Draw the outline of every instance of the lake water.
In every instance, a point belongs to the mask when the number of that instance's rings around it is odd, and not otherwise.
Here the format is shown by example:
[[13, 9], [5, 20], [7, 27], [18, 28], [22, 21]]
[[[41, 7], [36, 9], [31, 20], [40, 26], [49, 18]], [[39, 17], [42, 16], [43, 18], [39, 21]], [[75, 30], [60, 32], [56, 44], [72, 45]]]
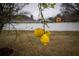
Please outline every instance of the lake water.
[[[53, 31], [79, 31], [79, 22], [75, 22], [77, 23], [48, 23], [49, 29], [46, 25], [46, 30]], [[13, 24], [8, 24], [4, 25], [3, 31], [4, 30], [33, 30], [39, 27], [43, 28], [43, 24], [41, 23], [11, 23]], [[15, 27], [15, 28], [14, 29], [14, 27]]]

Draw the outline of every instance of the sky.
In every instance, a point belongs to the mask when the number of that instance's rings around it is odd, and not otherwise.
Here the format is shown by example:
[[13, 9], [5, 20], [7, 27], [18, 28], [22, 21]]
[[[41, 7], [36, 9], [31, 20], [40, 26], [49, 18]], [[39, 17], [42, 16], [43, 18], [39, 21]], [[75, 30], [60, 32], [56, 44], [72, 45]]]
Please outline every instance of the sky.
[[[37, 3], [32, 3], [28, 5], [27, 5], [24, 7], [23, 8], [21, 11], [22, 12], [29, 12], [29, 14], [27, 14], [28, 16], [32, 14], [33, 15], [35, 20], [40, 19], [38, 18], [42, 18], [39, 16], [39, 12], [38, 5]], [[45, 18], [54, 17], [62, 11], [60, 11], [61, 7], [61, 5], [62, 4], [58, 3], [53, 7], [55, 8], [48, 8], [44, 9], [43, 13], [44, 17]]]

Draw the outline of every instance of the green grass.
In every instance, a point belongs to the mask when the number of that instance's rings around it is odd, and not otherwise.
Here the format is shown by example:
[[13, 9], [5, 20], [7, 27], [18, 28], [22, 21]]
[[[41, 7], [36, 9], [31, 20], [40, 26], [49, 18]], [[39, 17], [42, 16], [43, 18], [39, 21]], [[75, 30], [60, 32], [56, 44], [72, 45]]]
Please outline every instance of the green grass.
[[[2, 31], [2, 34], [0, 34], [0, 48], [4, 47], [8, 47], [16, 49], [15, 50], [15, 54], [13, 55], [20, 56], [30, 56], [28, 55], [33, 56], [44, 56], [42, 55], [47, 56], [60, 56], [67, 55], [67, 56], [71, 55], [69, 56], [74, 55], [79, 55], [79, 50], [78, 52], [79, 48], [78, 44], [79, 46], [79, 32], [77, 31], [78, 32], [74, 31], [76, 32], [71, 31], [67, 32], [69, 31], [65, 32], [67, 31], [57, 32], [55, 31], [50, 33], [53, 33], [51, 34], [50, 43], [49, 42], [48, 46], [44, 46], [41, 44], [39, 39], [34, 36], [33, 31], [17, 31], [17, 33], [16, 32], [14, 31]], [[17, 35], [16, 37], [16, 33]]]

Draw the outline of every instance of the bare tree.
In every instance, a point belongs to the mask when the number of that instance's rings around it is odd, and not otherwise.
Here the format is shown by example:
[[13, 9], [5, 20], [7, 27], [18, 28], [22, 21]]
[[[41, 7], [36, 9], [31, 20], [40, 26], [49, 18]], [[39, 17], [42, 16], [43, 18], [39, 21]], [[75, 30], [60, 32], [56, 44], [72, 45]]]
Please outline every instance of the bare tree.
[[18, 11], [22, 9], [26, 4], [20, 3], [15, 3], [17, 4], [13, 3], [0, 3], [0, 33], [2, 31], [4, 24], [9, 23], [10, 23], [11, 20], [14, 19], [14, 14], [15, 16], [18, 12]]

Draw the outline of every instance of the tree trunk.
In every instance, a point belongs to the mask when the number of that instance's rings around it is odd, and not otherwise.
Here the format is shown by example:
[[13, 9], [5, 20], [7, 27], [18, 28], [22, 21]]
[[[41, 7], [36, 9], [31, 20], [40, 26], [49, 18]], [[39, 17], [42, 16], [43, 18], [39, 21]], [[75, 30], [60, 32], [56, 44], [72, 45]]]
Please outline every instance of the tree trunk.
[[1, 34], [4, 24], [0, 24], [0, 34]]

